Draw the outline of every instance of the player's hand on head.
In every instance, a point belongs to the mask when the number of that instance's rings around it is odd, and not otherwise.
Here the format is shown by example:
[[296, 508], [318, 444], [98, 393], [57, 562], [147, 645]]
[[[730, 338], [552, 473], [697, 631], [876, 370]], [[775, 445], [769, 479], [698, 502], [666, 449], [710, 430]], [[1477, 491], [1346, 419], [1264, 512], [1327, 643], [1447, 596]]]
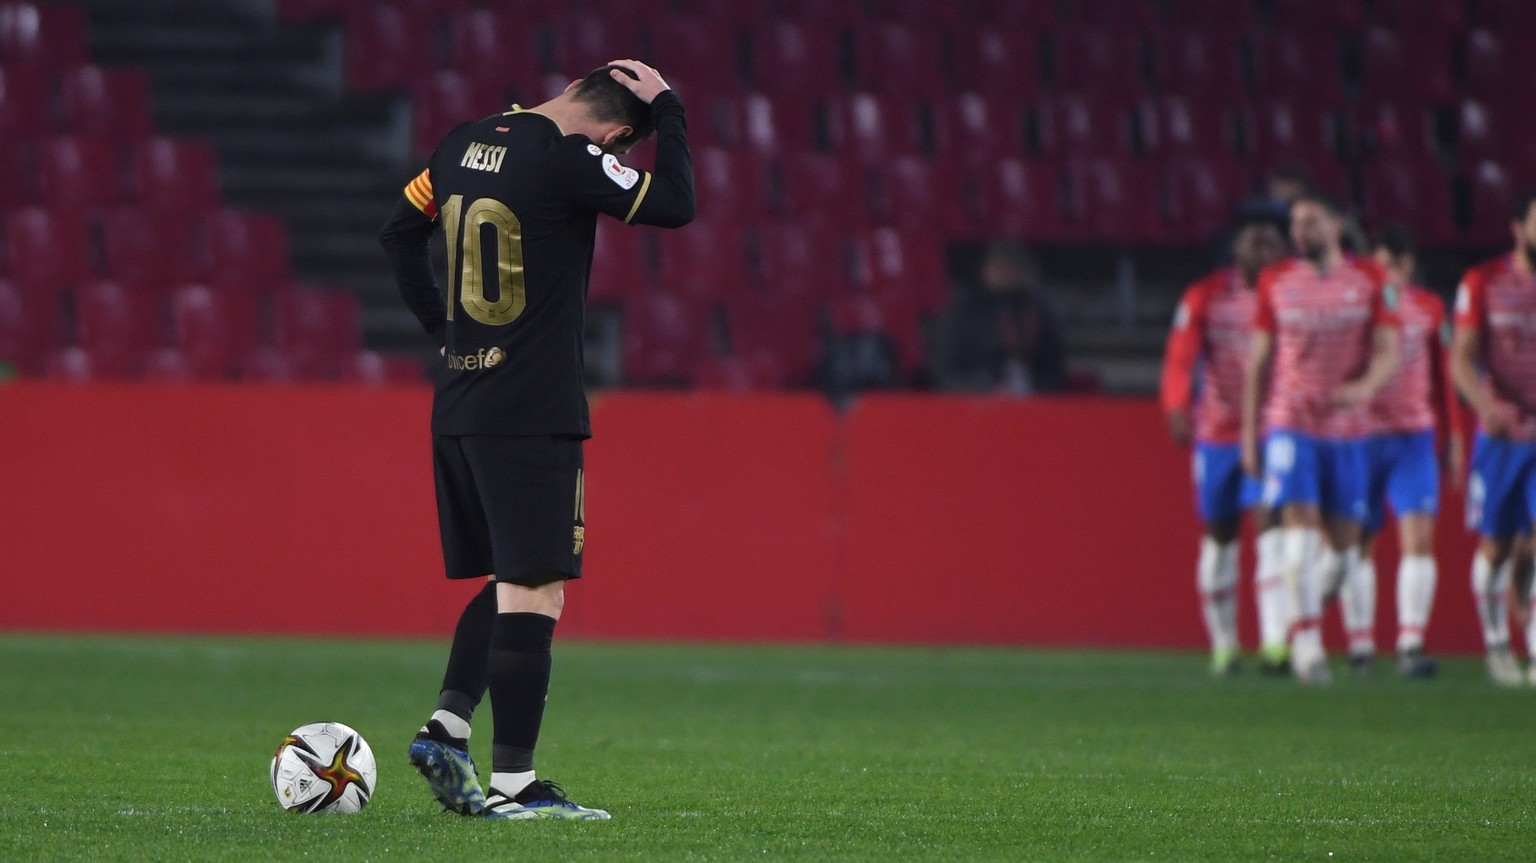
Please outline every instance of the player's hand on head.
[[655, 69], [639, 61], [631, 59], [612, 60], [608, 65], [624, 67], [634, 72], [637, 77], [634, 78], [617, 69], [610, 71], [611, 77], [632, 92], [645, 103], [650, 104], [656, 96], [671, 88]]

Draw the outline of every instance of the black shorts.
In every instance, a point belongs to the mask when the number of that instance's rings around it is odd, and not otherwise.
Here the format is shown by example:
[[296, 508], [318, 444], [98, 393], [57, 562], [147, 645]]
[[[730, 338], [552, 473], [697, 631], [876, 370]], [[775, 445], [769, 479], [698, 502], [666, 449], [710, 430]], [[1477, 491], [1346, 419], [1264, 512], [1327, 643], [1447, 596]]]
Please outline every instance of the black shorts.
[[440, 529], [447, 577], [454, 580], [494, 575], [496, 580], [531, 586], [580, 577], [584, 531], [583, 440], [572, 437], [536, 436], [433, 436], [433, 457]]

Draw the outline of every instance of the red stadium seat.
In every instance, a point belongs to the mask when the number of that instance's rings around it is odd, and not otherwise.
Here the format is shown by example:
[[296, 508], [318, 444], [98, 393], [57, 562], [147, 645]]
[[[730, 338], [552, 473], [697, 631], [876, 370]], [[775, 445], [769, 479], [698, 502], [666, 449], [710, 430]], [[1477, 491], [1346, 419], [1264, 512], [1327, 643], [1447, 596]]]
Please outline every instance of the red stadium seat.
[[1435, 138], [1433, 118], [1429, 110], [1416, 103], [1403, 104], [1379, 100], [1362, 103], [1354, 124], [1356, 133], [1372, 152], [1395, 153], [1418, 157], [1426, 157], [1434, 154]]
[[908, 99], [887, 99], [866, 91], [831, 97], [826, 103], [829, 140], [833, 151], [867, 163], [873, 163], [895, 155], [911, 154], [921, 151], [921, 133], [916, 103]]
[[95, 271], [87, 220], [76, 210], [51, 211], [34, 207], [12, 209], [5, 214], [4, 233], [7, 267], [19, 289], [29, 293], [57, 293], [92, 275]]
[[787, 20], [800, 21], [831, 28], [840, 28], [855, 24], [860, 20], [862, 12], [858, 0], [776, 0], [773, 7], [780, 17]]
[[1162, 92], [1194, 97], [1203, 104], [1219, 105], [1232, 103], [1243, 96], [1243, 74], [1238, 37], [1230, 32], [1178, 28], [1161, 31], [1153, 39], [1154, 76]]
[[612, 9], [601, 12], [570, 12], [556, 17], [551, 23], [550, 31], [553, 41], [554, 71], [573, 79], [578, 78], [616, 58], [635, 57], [639, 52], [637, 29]]
[[430, 21], [401, 2], [361, 6], [349, 17], [345, 31], [345, 56], [347, 80], [351, 86], [367, 90], [376, 90], [405, 86], [428, 75], [434, 66]]
[[1067, 232], [1064, 220], [1063, 183], [1058, 166], [1047, 163], [1031, 163], [1016, 159], [1002, 159], [978, 169], [977, 177], [978, 200], [984, 229], [995, 235], [1031, 240], [1053, 241], [1065, 238]]
[[418, 385], [430, 383], [425, 368], [420, 358], [412, 356], [382, 354], [371, 351], [361, 351], [343, 359], [340, 368], [339, 380], [374, 387], [404, 385]]
[[744, 65], [740, 50], [742, 32], [735, 23], [715, 23], [684, 15], [671, 15], [659, 18], [651, 28], [651, 46], [655, 58], [654, 65], [673, 86], [687, 99], [691, 115], [695, 95], [703, 95], [704, 91], [736, 93], [742, 89]]
[[665, 291], [683, 296], [691, 301], [705, 301], [743, 295], [750, 289], [749, 259], [744, 233], [739, 224], [730, 221], [714, 222], [691, 223], [687, 235], [665, 235], [658, 239], [660, 283]]
[[173, 283], [196, 278], [200, 271], [193, 240], [194, 219], [190, 214], [172, 213], [151, 214], [137, 207], [127, 206], [112, 209], [100, 218], [103, 271], [111, 278], [127, 283], [162, 290]]
[[891, 227], [881, 227], [862, 232], [854, 237], [851, 250], [854, 286], [868, 293], [884, 298], [898, 299], [912, 308], [914, 317], [918, 310], [932, 311], [943, 305], [949, 296], [943, 260], [947, 239], [930, 231], [902, 230]]
[[843, 85], [835, 30], [829, 27], [808, 25], [785, 20], [751, 33], [752, 55], [752, 81], [754, 88], [770, 95], [777, 102], [802, 102], [808, 97], [831, 93]]
[[1423, 244], [1439, 245], [1456, 242], [1458, 233], [1455, 223], [1451, 179], [1433, 159], [1379, 158], [1365, 161], [1362, 170], [1362, 192], [1363, 216], [1368, 224], [1379, 225], [1392, 221], [1400, 221], [1409, 225]]
[[997, 27], [1025, 28], [1038, 30], [1052, 27], [1060, 23], [1057, 19], [1053, 0], [974, 0], [971, 4], [973, 19], [980, 28]]
[[1054, 81], [1058, 91], [1103, 92], [1107, 82], [1112, 82], [1115, 91], [1124, 96], [1134, 97], [1143, 90], [1145, 82], [1143, 72], [1144, 44], [1139, 34], [1115, 30], [1089, 29], [1071, 29], [1057, 32], [1054, 43], [1055, 72]]
[[878, 9], [880, 19], [897, 22], [915, 28], [941, 31], [961, 29], [971, 23], [963, 4], [955, 3], [936, 3], [931, 0], [884, 0]]
[[[31, 166], [33, 161], [33, 149], [30, 142], [0, 133], [0, 210], [36, 203], [36, 191], [31, 188], [35, 173]], [[5, 271], [4, 255], [0, 255], [0, 274]]]
[[1051, 157], [1088, 154], [1103, 155], [1122, 155], [1130, 152], [1129, 120], [1131, 111], [1128, 106], [1110, 97], [1084, 93], [1068, 93], [1040, 100], [1036, 108], [1041, 154]]
[[274, 346], [279, 348], [297, 376], [302, 379], [324, 379], [336, 376], [344, 358], [353, 354], [361, 348], [361, 327], [359, 321], [359, 302], [356, 295], [343, 291], [323, 291], [296, 285], [273, 295]]
[[207, 212], [219, 206], [221, 194], [216, 151], [208, 144], [158, 137], [147, 140], [134, 147], [130, 161], [130, 186], [139, 205], [157, 214], [173, 213], [187, 215]]
[[175, 291], [171, 297], [172, 340], [182, 364], [190, 376], [198, 380], [225, 380], [235, 375], [240, 363], [256, 346], [258, 339], [256, 303], [252, 295], [236, 291], [221, 291], [202, 285], [189, 285]]
[[909, 156], [891, 160], [877, 168], [879, 212], [881, 222], [908, 228], [923, 228], [940, 236], [956, 236], [966, 234], [974, 228], [975, 198], [967, 179], [952, 162], [935, 161]]
[[1158, 22], [1158, 13], [1153, 0], [1077, 0], [1067, 8], [1073, 14], [1069, 23], [1089, 28], [1142, 32], [1154, 28]]
[[686, 384], [694, 374], [694, 367], [705, 352], [708, 340], [707, 322], [700, 310], [680, 295], [661, 292], [645, 292], [632, 295], [624, 301], [624, 379], [631, 384], [678, 386]]
[[827, 306], [830, 334], [835, 337], [878, 335], [888, 340], [894, 350], [900, 376], [909, 378], [923, 366], [922, 324], [914, 306], [897, 297], [885, 297], [867, 294], [835, 296]]
[[1330, 33], [1358, 29], [1363, 25], [1364, 16], [1360, 0], [1270, 0], [1272, 23], [1281, 28], [1302, 31], [1319, 31]]
[[1536, 117], [1514, 104], [1497, 106], [1467, 98], [1458, 106], [1456, 150], [1464, 165], [1485, 159], [1493, 159], [1501, 162], [1508, 169], [1520, 174], [1536, 171]]
[[60, 79], [60, 89], [63, 123], [65, 130], [75, 134], [110, 138], [117, 142], [142, 140], [154, 134], [154, 122], [147, 76], [143, 71], [135, 69], [105, 69], [87, 64], [65, 72]]
[[1402, 98], [1408, 94], [1421, 104], [1445, 101], [1451, 97], [1455, 89], [1452, 65], [1452, 43], [1450, 33], [1432, 32], [1410, 37], [1378, 26], [1364, 34], [1362, 46], [1362, 94], [1367, 99], [1385, 99]]
[[1144, 100], [1138, 108], [1143, 145], [1148, 153], [1207, 156], [1218, 160], [1236, 153], [1235, 119], [1221, 101], [1181, 96], [1165, 96]]
[[1467, 172], [1468, 198], [1468, 222], [1466, 228], [1466, 238], [1476, 244], [1501, 245], [1509, 242], [1511, 214], [1516, 187], [1504, 166], [1491, 160], [1485, 160], [1472, 165]]
[[1486, 100], [1498, 100], [1507, 98], [1510, 92], [1510, 83], [1507, 76], [1513, 56], [1507, 35], [1491, 30], [1484, 29], [1474, 31], [1468, 35], [1464, 52], [1465, 62], [1465, 85], [1467, 94], [1475, 99]]
[[23, 2], [0, 4], [0, 64], [58, 71], [78, 66], [86, 62], [87, 32], [85, 17], [81, 8], [67, 5], [43, 5]]
[[862, 224], [870, 220], [870, 186], [867, 172], [856, 163], [835, 157], [807, 154], [785, 158], [779, 167], [780, 210], [790, 218], [823, 217], [845, 223]]
[[1228, 0], [1165, 0], [1165, 18], [1168, 24], [1176, 28], [1202, 28], [1212, 32], [1234, 33], [1251, 29], [1255, 23], [1253, 4]]
[[476, 98], [491, 96], [490, 104], [478, 105], [466, 116], [484, 116], [495, 110], [504, 110], [505, 94], [510, 90], [531, 93], [537, 88], [541, 73], [539, 65], [538, 28], [529, 26], [523, 10], [519, 8], [516, 15], [489, 9], [468, 9], [455, 14], [448, 22], [449, 53], [456, 71], [474, 83], [473, 88]]
[[705, 357], [696, 367], [691, 383], [697, 389], [736, 392], [775, 390], [784, 387], [787, 382], [787, 373], [782, 362], [769, 350], [758, 350], [749, 356], [731, 355]]
[[734, 220], [751, 223], [758, 221], [767, 211], [768, 203], [764, 167], [756, 155], [750, 152], [738, 152], [716, 147], [697, 148], [692, 152], [700, 217], [704, 219]]
[[48, 357], [46, 364], [45, 374], [51, 380], [70, 383], [89, 383], [96, 379], [94, 360], [84, 348], [72, 346], [63, 348]]
[[1041, 68], [1039, 54], [1039, 32], [1032, 30], [980, 27], [955, 34], [957, 46], [953, 53], [957, 84], [964, 90], [977, 92], [1016, 103], [1037, 96], [1041, 90]]
[[236, 283], [259, 285], [263, 292], [269, 292], [286, 283], [291, 275], [287, 226], [280, 217], [245, 212], [224, 208], [211, 213], [204, 219], [207, 236], [207, 271], [215, 284]]
[[726, 139], [740, 141], [747, 148], [764, 155], [780, 155], [786, 153], [802, 153], [811, 150], [814, 143], [813, 126], [814, 106], [797, 99], [774, 100], [760, 93], [751, 93], [727, 104], [725, 125], [730, 128]]
[[1176, 157], [1158, 166], [1163, 178], [1167, 225], [1165, 232], [1170, 241], [1195, 244], [1210, 242], [1225, 230], [1234, 206], [1249, 196], [1251, 180], [1243, 163], [1233, 158], [1218, 160], [1183, 157]]
[[118, 282], [102, 281], [81, 286], [73, 294], [73, 306], [79, 345], [90, 354], [93, 376], [100, 378], [126, 378], [136, 376], [142, 372], [145, 358], [164, 344], [164, 307], [162, 294], [135, 292]]
[[847, 291], [850, 284], [851, 272], [848, 250], [845, 243], [846, 227], [839, 231], [828, 231], [830, 223], [823, 221], [785, 220], [764, 227], [758, 233], [758, 254], [763, 295], [781, 300], [787, 305], [795, 305], [794, 298], [828, 295]]
[[17, 284], [0, 278], [0, 363], [8, 365], [25, 375], [39, 374], [44, 370], [48, 358], [55, 350], [60, 342], [60, 331], [62, 323], [61, 305], [57, 296], [23, 292]]
[[124, 200], [124, 177], [119, 150], [113, 142], [100, 139], [66, 136], [44, 139], [37, 144], [37, 175], [41, 202], [52, 208], [74, 208], [112, 205]]
[[1268, 101], [1255, 104], [1240, 114], [1250, 155], [1266, 161], [1312, 161], [1335, 158], [1337, 154], [1338, 122], [1336, 111], [1311, 102]]
[[609, 220], [600, 220], [597, 230], [591, 272], [589, 278], [589, 296], [594, 299], [619, 299], [635, 293], [651, 290], [654, 283], [654, 270], [651, 263], [650, 234]]
[[939, 106], [939, 113], [935, 114], [937, 151], [940, 156], [956, 157], [967, 165], [985, 165], [998, 159], [1022, 158], [1027, 152], [1026, 113], [1020, 102], [1003, 97], [991, 97], [975, 92], [961, 92]]
[[1068, 166], [1065, 177], [1068, 186], [1069, 222], [1077, 239], [1089, 241], [1144, 243], [1162, 241], [1163, 227], [1155, 182], [1149, 171], [1142, 166], [1105, 158], [1074, 159]]
[[1343, 99], [1343, 75], [1338, 40], [1329, 33], [1265, 32], [1255, 39], [1253, 46], [1259, 96], [1271, 98], [1316, 101], [1335, 104]]
[[20, 66], [8, 67], [0, 66], [0, 140], [15, 142], [17, 138], [34, 136], [46, 128], [49, 122], [48, 109], [48, 96], [49, 82], [46, 73]]
[[759, 363], [758, 356], [771, 356], [783, 372], [783, 380], [791, 384], [801, 384], [809, 381], [819, 358], [820, 344], [818, 322], [820, 303], [805, 297], [790, 302], [781, 297], [744, 297], [728, 301], [724, 304], [730, 353]]
[[1372, 8], [1377, 21], [1401, 33], [1417, 33], [1446, 35], [1459, 32], [1466, 26], [1468, 4], [1463, 0], [1375, 0]]
[[427, 76], [412, 87], [412, 113], [414, 150], [419, 155], [430, 153], [451, 129], [467, 120], [476, 119], [501, 111], [500, 100], [494, 97], [475, 80], [453, 70], [439, 70]]
[[1472, 23], [1476, 26], [1488, 27], [1510, 35], [1529, 36], [1536, 32], [1536, 6], [1525, 0], [1479, 0], [1472, 8]]
[[[948, 94], [940, 74], [906, 74], [906, 70], [940, 70], [944, 68], [944, 48], [940, 31], [933, 28], [888, 22], [854, 28], [852, 34], [857, 84], [861, 89], [897, 99], [940, 99]], [[951, 4], [929, 4], [942, 7]]]

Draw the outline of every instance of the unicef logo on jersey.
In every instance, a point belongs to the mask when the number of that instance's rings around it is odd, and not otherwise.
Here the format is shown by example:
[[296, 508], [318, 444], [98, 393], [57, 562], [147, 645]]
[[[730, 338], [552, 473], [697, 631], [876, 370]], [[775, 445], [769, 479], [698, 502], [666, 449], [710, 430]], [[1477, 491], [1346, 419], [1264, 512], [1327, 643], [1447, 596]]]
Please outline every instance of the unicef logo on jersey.
[[502, 364], [506, 358], [505, 352], [500, 347], [492, 347], [488, 349], [479, 349], [473, 354], [447, 354], [447, 360], [449, 368], [456, 371], [471, 371], [492, 369]]

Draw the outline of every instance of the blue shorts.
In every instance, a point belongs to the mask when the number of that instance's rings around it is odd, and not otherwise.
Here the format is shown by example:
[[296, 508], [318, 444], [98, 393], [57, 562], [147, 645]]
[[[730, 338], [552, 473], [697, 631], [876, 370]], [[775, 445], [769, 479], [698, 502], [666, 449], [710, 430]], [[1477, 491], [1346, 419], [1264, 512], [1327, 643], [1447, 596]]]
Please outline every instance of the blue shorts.
[[1385, 519], [1385, 505], [1389, 505], [1394, 515], [1400, 517], [1411, 514], [1435, 515], [1438, 511], [1439, 493], [1439, 466], [1435, 448], [1435, 433], [1431, 431], [1385, 434], [1370, 438], [1365, 442], [1368, 473], [1366, 531], [1374, 533], [1380, 529]]
[[1366, 500], [1368, 473], [1365, 439], [1336, 440], [1320, 438], [1280, 429], [1271, 432], [1266, 442], [1264, 453], [1265, 474], [1262, 499], [1266, 506], [1273, 508], [1289, 505], [1311, 505], [1319, 507], [1324, 515], [1344, 517], [1363, 523], [1368, 515]]
[[1488, 437], [1480, 432], [1476, 437], [1471, 460], [1466, 511], [1468, 526], [1486, 537], [1504, 540], [1530, 531], [1536, 508], [1536, 442], [1519, 442]]
[[1246, 475], [1241, 467], [1241, 445], [1211, 443], [1196, 441], [1192, 456], [1192, 471], [1198, 512], [1204, 522], [1218, 522], [1237, 518], [1258, 501], [1259, 484], [1255, 479]]

